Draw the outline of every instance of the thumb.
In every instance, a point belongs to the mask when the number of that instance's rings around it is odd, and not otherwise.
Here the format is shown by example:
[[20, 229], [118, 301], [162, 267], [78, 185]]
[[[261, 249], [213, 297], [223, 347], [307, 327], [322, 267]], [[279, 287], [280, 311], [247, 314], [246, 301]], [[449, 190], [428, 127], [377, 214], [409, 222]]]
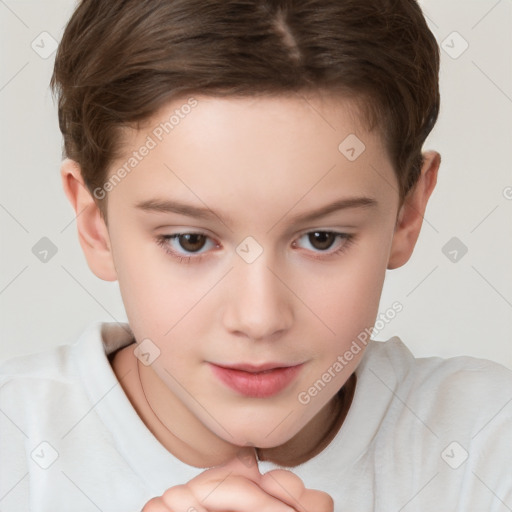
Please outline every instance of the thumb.
[[258, 460], [256, 450], [253, 446], [247, 446], [246, 447], [242, 447], [236, 452], [235, 456], [230, 459], [220, 466], [221, 467], [229, 471], [234, 475], [243, 476], [259, 484], [261, 477], [258, 466]]

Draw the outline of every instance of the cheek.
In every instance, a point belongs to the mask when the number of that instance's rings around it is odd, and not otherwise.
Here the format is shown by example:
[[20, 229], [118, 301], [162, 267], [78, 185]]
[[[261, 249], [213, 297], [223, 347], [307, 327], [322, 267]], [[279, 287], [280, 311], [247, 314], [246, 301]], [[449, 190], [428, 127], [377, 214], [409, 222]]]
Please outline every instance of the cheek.
[[334, 337], [338, 339], [346, 339], [357, 334], [366, 328], [372, 326], [377, 314], [386, 271], [385, 258], [370, 248], [360, 249], [344, 259], [340, 265], [322, 275], [318, 273], [312, 281], [309, 277], [302, 281], [302, 285], [297, 294], [304, 298], [304, 302], [314, 311], [323, 322], [318, 321], [316, 326], [323, 329], [328, 337], [334, 333]]
[[161, 337], [173, 327], [191, 308], [201, 295], [203, 286], [196, 280], [191, 280], [187, 278], [188, 273], [176, 271], [176, 266], [169, 261], [162, 248], [146, 240], [137, 241], [136, 236], [124, 238], [122, 242], [114, 246], [114, 258], [117, 272], [120, 291], [130, 325], [144, 337], [156, 336]]

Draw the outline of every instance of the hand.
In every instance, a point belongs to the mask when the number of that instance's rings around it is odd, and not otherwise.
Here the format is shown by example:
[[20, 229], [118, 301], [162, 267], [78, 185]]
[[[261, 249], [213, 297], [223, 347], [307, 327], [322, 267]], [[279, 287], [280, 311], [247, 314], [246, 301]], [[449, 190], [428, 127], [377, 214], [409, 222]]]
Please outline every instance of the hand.
[[237, 512], [253, 512], [257, 510], [261, 512], [333, 512], [333, 500], [328, 494], [317, 490], [306, 489], [301, 479], [290, 471], [284, 470], [272, 470], [263, 475], [259, 474], [255, 450], [246, 447], [240, 451], [235, 458], [223, 465], [206, 470], [186, 484], [169, 488], [162, 496], [151, 499], [140, 512], [223, 512], [227, 510]]

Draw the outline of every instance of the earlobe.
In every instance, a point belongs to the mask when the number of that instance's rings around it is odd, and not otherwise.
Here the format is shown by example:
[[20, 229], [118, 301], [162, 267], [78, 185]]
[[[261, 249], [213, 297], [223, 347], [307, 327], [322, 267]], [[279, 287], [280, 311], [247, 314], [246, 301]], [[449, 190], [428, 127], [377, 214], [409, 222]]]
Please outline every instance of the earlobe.
[[79, 241], [90, 269], [99, 278], [106, 281], [117, 281], [117, 275], [114, 264], [108, 230], [99, 208], [84, 183], [79, 164], [71, 159], [65, 159], [61, 166], [61, 178], [64, 191], [75, 212]]
[[423, 152], [424, 159], [420, 177], [415, 186], [406, 197], [398, 215], [387, 268], [394, 269], [402, 266], [409, 260], [418, 239], [428, 201], [436, 185], [438, 172], [441, 160], [440, 154], [434, 151]]

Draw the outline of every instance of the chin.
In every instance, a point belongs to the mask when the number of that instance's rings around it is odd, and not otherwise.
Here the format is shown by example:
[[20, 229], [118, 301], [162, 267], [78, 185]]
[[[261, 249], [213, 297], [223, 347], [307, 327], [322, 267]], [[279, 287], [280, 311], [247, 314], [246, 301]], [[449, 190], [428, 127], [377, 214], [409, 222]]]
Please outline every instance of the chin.
[[286, 429], [286, 432], [279, 432], [272, 433], [272, 429], [276, 426], [265, 428], [265, 429], [256, 427], [253, 425], [246, 430], [233, 431], [230, 433], [234, 436], [225, 440], [236, 446], [245, 447], [250, 446], [252, 447], [268, 449], [277, 447], [282, 445], [291, 439], [297, 432]]

